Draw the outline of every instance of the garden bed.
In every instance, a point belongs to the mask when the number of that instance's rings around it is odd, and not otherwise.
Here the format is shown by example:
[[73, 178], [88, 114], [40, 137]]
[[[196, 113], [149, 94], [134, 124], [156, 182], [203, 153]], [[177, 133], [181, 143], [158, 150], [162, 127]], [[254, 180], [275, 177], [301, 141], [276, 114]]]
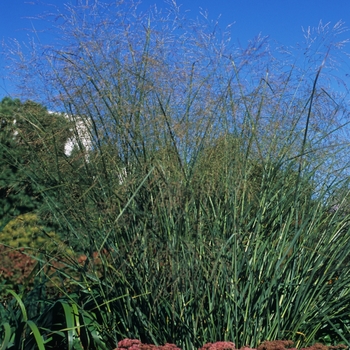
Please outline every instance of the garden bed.
[[[156, 349], [163, 350], [182, 350], [174, 344], [168, 343], [162, 346], [158, 346], [151, 344], [143, 344], [140, 340], [134, 339], [124, 339], [118, 343], [118, 348], [114, 349], [125, 350], [152, 350]], [[297, 350], [293, 346], [293, 342], [289, 340], [277, 340], [275, 341], [266, 341], [262, 343], [256, 348], [251, 348], [248, 346], [243, 347], [239, 350], [287, 350], [285, 349], [293, 350]], [[208, 343], [198, 350], [236, 350], [234, 342], [222, 341], [212, 343]], [[315, 344], [309, 347], [303, 348], [300, 350], [320, 350], [343, 349], [347, 349], [347, 346], [342, 344], [334, 346], [327, 346], [319, 343], [315, 343]]]

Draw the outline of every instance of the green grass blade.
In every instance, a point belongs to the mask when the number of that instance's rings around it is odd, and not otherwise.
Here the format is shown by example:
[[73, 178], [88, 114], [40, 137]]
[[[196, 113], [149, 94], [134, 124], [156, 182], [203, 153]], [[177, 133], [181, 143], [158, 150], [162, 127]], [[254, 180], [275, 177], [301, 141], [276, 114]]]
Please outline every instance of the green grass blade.
[[77, 335], [80, 339], [81, 333], [81, 327], [80, 323], [79, 314], [78, 306], [74, 303], [72, 303], [71, 308], [72, 306], [72, 310], [74, 317], [74, 322], [76, 330]]
[[60, 302], [60, 303], [64, 311], [65, 317], [65, 323], [66, 325], [65, 330], [67, 333], [67, 337], [68, 349], [70, 350], [73, 348], [74, 342], [74, 335], [76, 334], [75, 329], [75, 316], [73, 308], [67, 303], [63, 301]]
[[5, 333], [4, 339], [1, 345], [0, 350], [5, 350], [7, 349], [10, 342], [11, 336], [12, 335], [11, 328], [10, 324], [7, 322], [5, 323], [3, 323], [2, 326], [4, 327]]
[[33, 334], [35, 338], [36, 342], [36, 344], [39, 350], [45, 350], [45, 346], [43, 340], [43, 339], [37, 326], [33, 321], [29, 320], [26, 322], [29, 327], [30, 327]]
[[28, 318], [26, 308], [21, 298], [15, 291], [11, 290], [7, 290], [8, 293], [12, 294], [14, 298], [15, 298], [17, 302], [20, 307], [22, 314], [24, 323], [28, 321]]

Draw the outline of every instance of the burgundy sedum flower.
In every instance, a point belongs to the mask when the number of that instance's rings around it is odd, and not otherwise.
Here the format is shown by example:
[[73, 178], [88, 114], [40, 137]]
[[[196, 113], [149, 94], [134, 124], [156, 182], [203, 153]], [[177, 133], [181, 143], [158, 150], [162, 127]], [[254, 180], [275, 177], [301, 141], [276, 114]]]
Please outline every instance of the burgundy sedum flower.
[[198, 350], [234, 350], [235, 348], [235, 344], [232, 342], [225, 342], [219, 341], [221, 342], [212, 343], [208, 343], [206, 344], [201, 348]]

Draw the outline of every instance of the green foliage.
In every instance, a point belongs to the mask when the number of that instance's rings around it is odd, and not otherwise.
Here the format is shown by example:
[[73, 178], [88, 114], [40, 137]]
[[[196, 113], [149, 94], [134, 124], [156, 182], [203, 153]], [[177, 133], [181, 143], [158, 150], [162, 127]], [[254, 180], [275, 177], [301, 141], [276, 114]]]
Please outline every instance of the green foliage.
[[[69, 136], [69, 122], [63, 115], [49, 113], [46, 108], [36, 103], [29, 101], [22, 103], [17, 99], [13, 99], [6, 97], [0, 102], [0, 119], [1, 123], [0, 134], [0, 218], [3, 227], [13, 218], [21, 214], [34, 211], [41, 207], [43, 202], [42, 195], [43, 186], [49, 186], [45, 181], [46, 174], [52, 172], [52, 168], [59, 168], [58, 157], [64, 156], [64, 145]], [[33, 174], [41, 174], [41, 183], [33, 182]], [[50, 184], [57, 183], [57, 179], [50, 178]]]
[[[49, 80], [51, 88], [59, 91], [59, 98], [47, 97], [47, 105], [55, 104], [88, 127], [93, 148], [88, 152], [80, 146], [71, 157], [65, 157], [55, 141], [61, 134], [54, 122], [52, 130], [41, 122], [29, 123], [20, 135], [29, 141], [31, 162], [18, 166], [19, 170], [30, 169], [30, 180], [39, 188], [46, 207], [40, 213], [55, 221], [67, 245], [84, 254], [84, 259], [77, 260], [63, 250], [60, 255], [48, 252], [38, 259], [43, 275], [60, 293], [60, 298], [47, 301], [40, 292], [41, 309], [31, 318], [41, 335], [51, 328], [53, 340], [57, 336], [64, 346], [115, 347], [119, 338], [136, 338], [146, 343], [175, 343], [188, 350], [219, 339], [232, 341], [239, 347], [248, 344], [255, 347], [264, 340], [291, 339], [300, 347], [319, 340], [349, 343], [349, 319], [347, 313], [350, 303], [349, 274], [350, 218], [345, 210], [329, 210], [335, 203], [348, 203], [348, 193], [340, 190], [348, 186], [346, 152], [342, 145], [340, 123], [346, 110], [339, 107], [337, 96], [327, 89], [322, 78], [329, 53], [328, 46], [322, 57], [312, 57], [312, 44], [308, 45], [304, 55], [311, 62], [309, 71], [293, 65], [285, 72], [290, 58], [273, 59], [261, 37], [244, 51], [224, 47], [230, 40], [219, 39], [207, 24], [193, 23], [185, 30], [185, 21], [175, 6], [167, 18], [140, 17], [132, 6], [118, 19], [106, 10], [100, 18], [96, 5], [87, 16], [87, 7], [68, 8], [72, 11], [64, 23], [62, 37], [72, 39], [64, 50], [52, 52], [47, 56], [48, 67], [42, 72], [34, 71], [33, 84], [38, 89], [38, 76]], [[21, 332], [29, 323], [20, 318], [21, 335], [15, 338], [28, 343], [37, 341], [29, 333]], [[57, 328], [50, 320], [54, 313], [60, 314]], [[93, 19], [92, 27], [80, 22], [79, 18]], [[325, 27], [320, 27], [320, 35], [333, 36]], [[80, 326], [85, 319], [85, 335], [79, 337]], [[47, 281], [38, 284], [38, 290], [45, 290]], [[30, 93], [30, 81], [26, 81], [26, 92]], [[115, 31], [117, 20], [123, 30]], [[22, 305], [15, 295], [13, 304]], [[317, 52], [322, 52], [322, 45], [317, 45]], [[11, 334], [5, 326], [4, 336]]]
[[[2, 317], [2, 325], [3, 329], [0, 332], [0, 338], [3, 339], [2, 344], [2, 349], [20, 349], [24, 350], [45, 349], [72, 349], [81, 350], [89, 348], [105, 350], [109, 349], [106, 345], [96, 316], [96, 312], [88, 306], [88, 302], [80, 299], [74, 294], [57, 300], [53, 302], [42, 302], [43, 295], [38, 296], [35, 289], [24, 298], [20, 295], [11, 290], [6, 291], [14, 298], [7, 303], [6, 307], [0, 305], [0, 314]], [[33, 300], [28, 298], [33, 298], [40, 305], [34, 310], [30, 310]]]
[[[50, 254], [53, 256], [63, 250], [73, 255], [71, 251], [64, 244], [60, 239], [58, 235], [52, 232], [46, 233], [36, 214], [31, 213], [23, 214], [12, 220], [0, 232], [0, 275], [2, 279], [6, 284], [6, 288], [18, 288], [19, 285], [27, 285], [30, 289], [33, 283], [32, 272], [33, 268], [37, 265], [35, 257], [39, 259], [42, 254]], [[3, 294], [3, 288], [0, 288], [0, 294]]]
[[54, 245], [51, 240], [55, 238], [55, 234], [53, 232], [49, 233], [46, 233], [40, 223], [36, 214], [30, 213], [20, 215], [9, 222], [0, 233], [0, 240], [1, 244], [14, 248], [27, 247], [37, 250], [41, 249], [43, 250], [50, 249], [50, 243], [53, 250]]
[[24, 212], [36, 209], [38, 204], [38, 200], [34, 194], [26, 176], [24, 167], [19, 166], [26, 163], [20, 148], [18, 148], [14, 138], [12, 125], [15, 118], [15, 114], [21, 106], [19, 101], [6, 98], [1, 101], [0, 107], [1, 131], [0, 135], [1, 139], [0, 160], [0, 205], [1, 209], [0, 216], [5, 225], [12, 215], [12, 217]]

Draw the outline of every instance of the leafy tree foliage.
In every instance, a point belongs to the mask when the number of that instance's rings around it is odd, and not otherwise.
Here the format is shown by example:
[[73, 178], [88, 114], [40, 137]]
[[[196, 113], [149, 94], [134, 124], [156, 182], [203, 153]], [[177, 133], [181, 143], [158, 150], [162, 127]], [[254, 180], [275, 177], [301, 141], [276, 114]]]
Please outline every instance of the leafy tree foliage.
[[43, 203], [42, 191], [45, 181], [41, 183], [37, 181], [39, 173], [42, 180], [53, 169], [58, 169], [58, 156], [64, 157], [64, 146], [68, 138], [70, 125], [63, 114], [51, 113], [42, 105], [29, 101], [23, 103], [19, 100], [6, 97], [0, 102], [0, 218], [3, 227], [7, 222], [19, 215], [37, 210]]
[[5, 225], [9, 219], [23, 213], [35, 210], [40, 202], [40, 197], [35, 191], [25, 171], [25, 166], [28, 162], [25, 148], [20, 146], [21, 142], [16, 131], [16, 120], [21, 112], [22, 106], [19, 100], [14, 100], [6, 98], [1, 101], [0, 108], [1, 126], [0, 173], [0, 216]]

